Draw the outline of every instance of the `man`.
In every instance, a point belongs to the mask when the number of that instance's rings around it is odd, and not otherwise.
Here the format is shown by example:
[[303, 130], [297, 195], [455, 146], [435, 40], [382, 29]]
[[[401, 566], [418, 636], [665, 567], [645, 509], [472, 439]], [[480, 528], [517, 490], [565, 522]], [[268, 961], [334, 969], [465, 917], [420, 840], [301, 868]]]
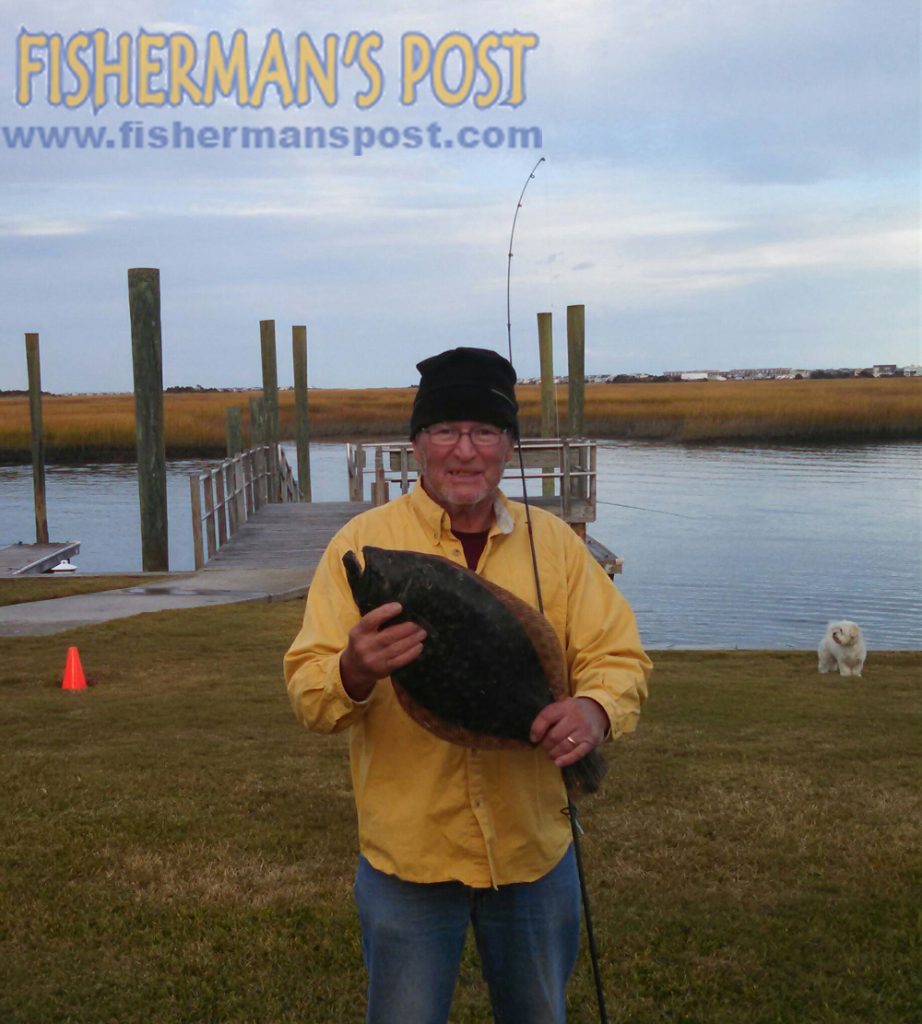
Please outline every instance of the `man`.
[[366, 545], [438, 554], [470, 568], [537, 607], [536, 587], [523, 505], [506, 499], [498, 487], [518, 433], [514, 367], [494, 351], [460, 347], [422, 361], [409, 432], [422, 475], [411, 493], [354, 518], [333, 538], [310, 584], [304, 623], [284, 661], [289, 694], [298, 719], [318, 733], [350, 729], [350, 756], [361, 852], [355, 885], [369, 983], [367, 1020], [373, 1024], [445, 1024], [468, 927], [473, 924], [495, 1020], [512, 1024], [558, 1024], [565, 1020], [565, 991], [579, 943], [579, 892], [560, 768], [578, 761], [606, 738], [634, 729], [651, 664], [641, 648], [632, 611], [573, 531], [552, 514], [533, 508], [531, 515], [544, 613], [556, 631], [566, 658], [572, 696], [545, 707], [531, 726], [532, 749], [472, 750], [437, 739], [404, 713], [387, 677], [417, 657], [426, 641], [425, 630], [411, 622], [389, 624], [401, 607], [389, 602], [360, 618], [346, 579], [341, 557]]

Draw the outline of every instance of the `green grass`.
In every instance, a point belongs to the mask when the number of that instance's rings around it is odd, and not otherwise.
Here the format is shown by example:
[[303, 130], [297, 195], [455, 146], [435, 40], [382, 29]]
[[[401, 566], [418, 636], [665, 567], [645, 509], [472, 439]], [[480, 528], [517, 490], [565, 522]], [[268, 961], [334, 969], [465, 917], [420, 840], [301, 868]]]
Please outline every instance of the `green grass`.
[[[0, 794], [0, 1019], [6, 1024], [208, 1022], [331, 1024], [363, 1020], [363, 973], [351, 889], [356, 840], [344, 737], [316, 737], [296, 725], [281, 684], [281, 655], [297, 628], [303, 604], [295, 602], [146, 615], [50, 637], [0, 639], [0, 765], [5, 783]], [[612, 1023], [759, 1024], [905, 1024], [918, 1018], [920, 935], [919, 653], [870, 653], [863, 680], [819, 676], [810, 652], [660, 653], [638, 734], [608, 749], [612, 766], [602, 795], [583, 804], [584, 850]], [[490, 1018], [475, 957], [468, 947], [451, 1021], [480, 1024]], [[570, 1021], [596, 1021], [590, 966], [583, 957], [572, 986]], [[67, 645], [77, 643], [92, 686], [80, 694], [58, 689]]]
[[186, 578], [185, 574], [174, 574], [168, 577], [160, 574], [104, 576], [78, 576], [69, 574], [52, 576], [31, 576], [0, 580], [0, 607], [10, 605], [140, 586], [148, 586], [168, 579], [175, 580]]

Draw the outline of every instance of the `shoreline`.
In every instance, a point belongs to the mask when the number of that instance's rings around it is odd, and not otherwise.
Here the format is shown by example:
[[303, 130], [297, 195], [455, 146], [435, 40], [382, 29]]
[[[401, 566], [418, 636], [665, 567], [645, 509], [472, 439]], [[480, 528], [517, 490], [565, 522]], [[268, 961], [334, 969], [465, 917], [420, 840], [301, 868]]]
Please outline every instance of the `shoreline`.
[[[586, 384], [582, 436], [602, 441], [640, 441], [688, 446], [739, 445], [816, 445], [882, 443], [922, 440], [922, 378], [910, 378]], [[44, 457], [47, 464], [78, 465], [95, 462], [134, 462], [136, 447], [134, 400], [131, 394], [48, 396], [43, 397]], [[312, 441], [345, 442], [351, 440], [406, 438], [414, 388], [308, 390], [310, 433]], [[249, 403], [261, 392], [219, 392], [167, 393], [164, 397], [164, 442], [168, 459], [224, 459], [228, 410], [240, 409], [244, 446], [250, 446]], [[0, 396], [0, 464], [13, 465], [31, 463], [29, 399], [19, 396]], [[539, 384], [518, 385], [521, 432], [526, 437], [541, 436], [541, 397]], [[284, 438], [296, 437], [293, 390], [279, 391], [279, 433]], [[568, 434], [567, 386], [556, 386], [552, 434]]]
[[[0, 608], [44, 602], [51, 604], [57, 600], [69, 598], [85, 598], [91, 601], [96, 594], [111, 596], [122, 589], [180, 580], [189, 581], [195, 574], [185, 569], [171, 572], [147, 573], [136, 571], [75, 574], [64, 577], [37, 576], [0, 579]], [[805, 655], [816, 659], [816, 646], [812, 644], [805, 646], [788, 645], [768, 647], [763, 645], [729, 644], [722, 645], [700, 644], [675, 645], [666, 643], [644, 642], [644, 647], [648, 652], [662, 654], [741, 654], [774, 657], [781, 655]], [[922, 657], [922, 646], [917, 647], [870, 648], [868, 652], [869, 662], [872, 657], [889, 655]], [[288, 599], [267, 603], [289, 605], [303, 603], [304, 596], [295, 596]], [[8, 639], [26, 638], [36, 634], [24, 633], [20, 635], [6, 635]], [[80, 629], [92, 628], [102, 622], [89, 623], [74, 627]], [[166, 607], [146, 610], [165, 612], [172, 609]], [[227, 607], [248, 602], [229, 602]]]
[[[758, 434], [746, 433], [694, 438], [645, 432], [626, 434], [603, 433], [587, 431], [585, 436], [601, 444], [611, 442], [674, 446], [678, 448], [714, 448], [727, 445], [742, 448], [801, 448], [805, 446], [818, 449], [849, 445], [913, 444], [922, 441], [922, 427], [917, 431], [897, 434], [889, 431], [845, 430], [821, 434]], [[44, 463], [49, 466], [83, 466], [95, 464], [134, 464], [137, 460], [136, 447], [82, 445], [72, 449], [46, 449]], [[165, 456], [168, 461], [198, 460], [207, 461], [222, 461], [228, 458], [225, 445], [207, 444], [196, 446], [166, 444]], [[365, 443], [404, 440], [403, 434], [362, 434], [352, 431], [311, 437], [311, 443], [342, 444], [358, 441]], [[27, 449], [0, 449], [0, 467], [13, 467], [32, 464], [31, 452]], [[296, 445], [295, 437], [282, 437], [280, 444]], [[532, 437], [537, 434], [522, 435]]]

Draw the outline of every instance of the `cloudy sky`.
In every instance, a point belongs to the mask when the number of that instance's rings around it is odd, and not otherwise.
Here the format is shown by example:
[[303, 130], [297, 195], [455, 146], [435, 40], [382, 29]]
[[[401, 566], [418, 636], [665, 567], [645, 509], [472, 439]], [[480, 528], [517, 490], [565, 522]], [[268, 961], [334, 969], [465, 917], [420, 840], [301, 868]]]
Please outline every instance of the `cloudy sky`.
[[[774, 366], [823, 367], [919, 362], [919, 13], [917, 0], [560, 0], [410, 4], [263, 2], [0, 2], [0, 389], [25, 387], [24, 332], [40, 332], [44, 387], [54, 391], [131, 391], [127, 268], [160, 268], [166, 385], [246, 386], [260, 382], [259, 320], [277, 321], [280, 384], [291, 383], [291, 325], [308, 325], [310, 384], [321, 387], [404, 385], [414, 380], [417, 360], [456, 343], [506, 349], [506, 281], [509, 234], [520, 190], [541, 155], [518, 219], [511, 279], [513, 354], [520, 376], [537, 374], [536, 313], [554, 313], [556, 367], [564, 373], [566, 306], [586, 304], [588, 373]], [[323, 56], [326, 38], [335, 35], [336, 93], [328, 103], [315, 80], [308, 104], [283, 106], [278, 87], [269, 83], [259, 108], [220, 95], [213, 104], [143, 105], [134, 64], [122, 106], [112, 81], [104, 104], [69, 107], [65, 98], [79, 94], [79, 76], [45, 44], [22, 54], [22, 37], [60, 36], [62, 52], [78, 33], [108, 32], [110, 60], [119, 34], [128, 34], [135, 59], [142, 35], [194, 41], [191, 82], [201, 81], [209, 35], [228, 52], [235, 32], [246, 32], [252, 86], [274, 29], [294, 70], [299, 36], [307, 34]], [[345, 52], [348, 39], [374, 41], [382, 44], [365, 52], [381, 75], [378, 101], [363, 111], [354, 101], [372, 82]], [[402, 40], [415, 34], [433, 56], [412, 104], [403, 102], [410, 71]], [[522, 76], [515, 77], [513, 43], [475, 50], [490, 32], [538, 42], [520, 49]], [[241, 145], [243, 128], [272, 128], [276, 147]], [[167, 46], [150, 51], [167, 70], [147, 76], [149, 90], [169, 89]], [[34, 128], [71, 130], [66, 148], [44, 148]], [[308, 128], [327, 132], [327, 148], [285, 146]], [[538, 129], [542, 148], [504, 145], [517, 129]], [[75, 144], [75, 129], [106, 129], [100, 148]], [[462, 45], [438, 45], [451, 32], [470, 39], [475, 63], [465, 64]], [[177, 138], [229, 139], [228, 146], [172, 146]], [[88, 51], [74, 48], [81, 66], [93, 66]], [[519, 84], [523, 102], [504, 103]]]

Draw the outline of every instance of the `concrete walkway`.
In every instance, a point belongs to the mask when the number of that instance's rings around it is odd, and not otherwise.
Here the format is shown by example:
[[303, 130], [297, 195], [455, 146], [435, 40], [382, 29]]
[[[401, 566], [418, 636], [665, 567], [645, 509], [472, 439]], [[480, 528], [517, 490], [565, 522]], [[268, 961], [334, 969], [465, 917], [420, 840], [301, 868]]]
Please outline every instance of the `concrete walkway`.
[[181, 577], [174, 582], [162, 579], [150, 585], [25, 603], [0, 607], [0, 636], [44, 635], [143, 613], [251, 601], [272, 601], [293, 599], [306, 593], [313, 570], [302, 567], [296, 570], [251, 570], [205, 571]]
[[241, 602], [290, 600], [304, 595], [326, 544], [339, 527], [368, 504], [338, 503], [269, 505], [260, 510], [204, 568], [193, 574], [177, 574], [177, 580], [161, 579], [149, 585], [0, 607], [0, 636], [44, 635], [143, 613]]

